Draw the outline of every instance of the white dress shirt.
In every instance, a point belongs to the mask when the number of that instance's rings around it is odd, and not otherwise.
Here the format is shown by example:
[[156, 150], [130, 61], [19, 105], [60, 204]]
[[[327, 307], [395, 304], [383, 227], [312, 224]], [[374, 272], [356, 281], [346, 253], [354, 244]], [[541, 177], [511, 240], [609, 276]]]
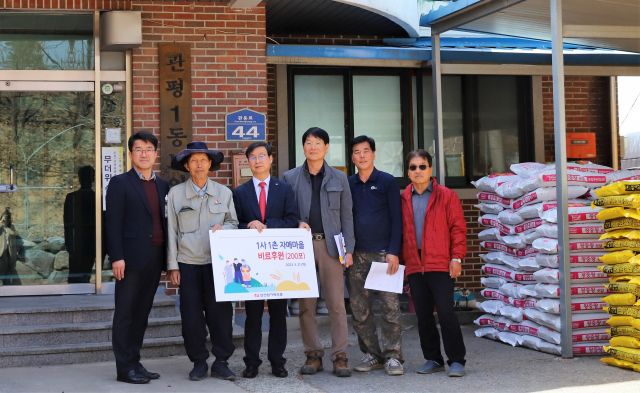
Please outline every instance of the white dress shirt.
[[268, 192], [270, 180], [270, 175], [263, 181], [256, 179], [258, 178], [252, 177], [252, 178], [257, 197], [258, 203], [260, 200], [260, 196], [262, 188], [258, 185], [262, 182], [266, 183], [264, 189], [266, 194], [264, 199], [268, 200]]

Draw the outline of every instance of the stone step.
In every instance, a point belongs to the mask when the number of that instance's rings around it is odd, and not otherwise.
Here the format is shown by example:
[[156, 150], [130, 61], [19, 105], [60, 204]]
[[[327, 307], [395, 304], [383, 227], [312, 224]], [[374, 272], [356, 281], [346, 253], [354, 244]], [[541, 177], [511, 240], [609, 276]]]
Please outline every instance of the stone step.
[[[0, 348], [0, 368], [11, 367], [20, 367], [52, 365], [115, 361], [111, 342], [96, 342], [92, 343], [68, 344], [43, 346], [31, 346], [7, 348]], [[159, 338], [145, 338], [140, 356], [144, 359], [182, 355], [186, 355], [182, 336]], [[234, 324], [233, 341], [235, 346], [240, 349], [243, 345], [243, 329]], [[207, 347], [210, 348], [210, 340], [207, 338]]]
[[[87, 323], [108, 322], [112, 320], [114, 309], [114, 295], [65, 295], [61, 296], [8, 297], [0, 299], [0, 327], [23, 326], [53, 325]], [[178, 316], [178, 311], [175, 306], [177, 301], [162, 293], [155, 296], [150, 318], [166, 318]]]
[[[61, 344], [74, 344], [104, 342], [112, 342], [112, 322], [97, 322], [95, 323], [83, 323], [48, 325], [20, 326], [4, 327], [0, 328], [0, 348], [22, 347], [29, 346], [46, 346], [52, 343]], [[145, 338], [157, 338], [181, 336], [181, 317], [150, 318], [145, 334]]]

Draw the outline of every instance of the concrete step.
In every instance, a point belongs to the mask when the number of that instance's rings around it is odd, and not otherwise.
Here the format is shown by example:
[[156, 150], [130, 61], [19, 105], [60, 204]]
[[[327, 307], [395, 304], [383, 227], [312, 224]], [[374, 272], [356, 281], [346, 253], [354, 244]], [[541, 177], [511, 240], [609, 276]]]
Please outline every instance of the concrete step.
[[[0, 327], [0, 348], [6, 348], [32, 346], [45, 346], [54, 343], [59, 345], [104, 342], [112, 342], [112, 322], [96, 322], [92, 323], [22, 326]], [[150, 318], [145, 334], [145, 338], [157, 338], [181, 336], [181, 317]]]
[[[66, 295], [62, 296], [5, 297], [0, 299], [0, 327], [21, 326], [54, 325], [84, 323], [111, 322], [115, 308], [113, 295]], [[176, 306], [176, 301], [162, 293], [155, 296], [150, 318], [164, 318], [179, 316]]]

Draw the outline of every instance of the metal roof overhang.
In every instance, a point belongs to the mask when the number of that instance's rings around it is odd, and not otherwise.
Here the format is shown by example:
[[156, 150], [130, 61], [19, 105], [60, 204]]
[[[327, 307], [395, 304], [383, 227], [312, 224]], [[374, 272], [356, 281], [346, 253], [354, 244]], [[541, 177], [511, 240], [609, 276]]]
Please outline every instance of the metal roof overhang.
[[[430, 26], [436, 35], [454, 28], [471, 31], [489, 33], [540, 40], [551, 41], [550, 0], [458, 0], [422, 16], [420, 24], [424, 26]], [[564, 42], [567, 43], [640, 53], [640, 0], [562, 0]]]
[[[480, 45], [475, 40], [442, 38], [441, 45], [448, 48], [442, 50], [442, 74], [551, 75], [551, 53], [549, 43], [508, 38], [501, 40], [497, 38], [490, 42], [484, 40]], [[267, 64], [346, 66], [428, 68], [432, 57], [429, 39], [406, 41], [408, 45], [418, 45], [405, 47], [340, 46], [292, 45], [267, 45]], [[564, 55], [568, 75], [631, 75], [640, 74], [640, 55], [593, 49], [566, 45]], [[488, 43], [494, 43], [492, 48], [487, 47]]]

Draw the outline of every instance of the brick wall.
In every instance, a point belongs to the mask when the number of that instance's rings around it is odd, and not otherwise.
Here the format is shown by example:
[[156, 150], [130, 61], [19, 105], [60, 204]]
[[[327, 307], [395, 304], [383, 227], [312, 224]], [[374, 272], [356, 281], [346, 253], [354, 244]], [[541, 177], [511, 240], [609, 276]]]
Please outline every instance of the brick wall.
[[[190, 42], [192, 57], [193, 140], [206, 142], [210, 148], [221, 150], [225, 155], [225, 161], [212, 179], [231, 187], [231, 153], [246, 147], [249, 143], [224, 142], [225, 114], [247, 107], [262, 113], [267, 113], [267, 83], [265, 10], [263, 5], [254, 9], [230, 9], [227, 3], [135, 1], [131, 9], [142, 11], [143, 27], [143, 47], [133, 50], [133, 131], [148, 130], [160, 137], [159, 121], [158, 42]], [[177, 290], [170, 282], [161, 282], [169, 295], [177, 294]], [[270, 123], [267, 133], [272, 140], [272, 128]]]
[[[566, 132], [596, 132], [597, 157], [591, 161], [603, 165], [612, 166], [609, 98], [609, 77], [577, 76], [565, 76], [566, 122]], [[546, 75], [542, 80], [543, 98], [544, 128], [545, 161], [555, 161], [553, 101], [553, 90], [552, 77]]]
[[480, 279], [483, 275], [480, 269], [484, 262], [480, 259], [480, 255], [488, 252], [480, 247], [480, 241], [477, 234], [484, 229], [478, 222], [478, 218], [482, 213], [472, 206], [479, 202], [475, 199], [463, 199], [461, 201], [467, 227], [467, 256], [462, 265], [462, 275], [456, 279], [456, 287], [464, 287], [476, 291], [482, 288]]

